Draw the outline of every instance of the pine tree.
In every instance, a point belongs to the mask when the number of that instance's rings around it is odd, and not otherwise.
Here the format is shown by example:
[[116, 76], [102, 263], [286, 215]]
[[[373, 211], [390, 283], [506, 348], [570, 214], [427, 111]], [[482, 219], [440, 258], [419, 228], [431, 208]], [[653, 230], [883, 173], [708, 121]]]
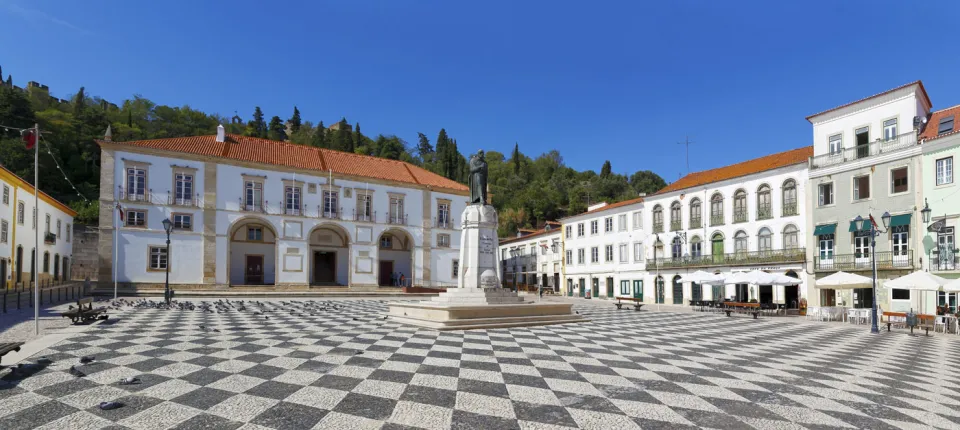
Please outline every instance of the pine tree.
[[353, 139], [353, 147], [350, 152], [352, 152], [357, 148], [363, 147], [363, 141], [359, 122], [357, 122], [355, 127]]
[[418, 133], [418, 140], [417, 153], [420, 158], [425, 165], [433, 160], [434, 149], [426, 135], [422, 133]]
[[294, 109], [293, 114], [289, 121], [291, 125], [291, 133], [298, 133], [302, 125], [300, 113], [297, 107], [295, 105]]
[[85, 88], [81, 87], [75, 97], [74, 102], [74, 111], [75, 115], [80, 115], [85, 107]]
[[13, 86], [12, 75], [8, 75], [8, 77], [6, 83], [7, 87], [12, 88], [13, 88]]
[[611, 170], [612, 170], [610, 161], [606, 160], [602, 166], [600, 174], [601, 179], [602, 178], [608, 178], [611, 174]]
[[132, 127], [132, 109], [128, 109], [127, 125], [128, 127]]
[[515, 147], [512, 154], [511, 159], [513, 166], [515, 174], [519, 175], [521, 166], [520, 165], [521, 160], [520, 157], [520, 153], [518, 147], [518, 143], [515, 143]]
[[269, 128], [268, 135], [270, 140], [284, 141], [287, 137], [285, 131], [285, 126], [279, 116], [273, 116], [269, 124]]
[[327, 148], [328, 146], [326, 138], [326, 128], [321, 120], [315, 130], [311, 142], [311, 146], [322, 148]]
[[353, 137], [346, 119], [343, 117], [339, 123], [339, 127], [336, 132], [336, 136], [334, 144], [331, 149], [347, 152], [354, 152]]
[[262, 111], [260, 107], [256, 105], [255, 110], [253, 115], [253, 119], [249, 124], [251, 131], [253, 136], [263, 138], [267, 138], [267, 125], [264, 120], [264, 116]]
[[445, 177], [449, 177], [449, 173], [451, 170], [449, 153], [451, 149], [451, 143], [446, 131], [442, 128], [440, 131], [436, 140], [436, 153], [435, 157], [437, 164], [435, 173], [437, 173]]

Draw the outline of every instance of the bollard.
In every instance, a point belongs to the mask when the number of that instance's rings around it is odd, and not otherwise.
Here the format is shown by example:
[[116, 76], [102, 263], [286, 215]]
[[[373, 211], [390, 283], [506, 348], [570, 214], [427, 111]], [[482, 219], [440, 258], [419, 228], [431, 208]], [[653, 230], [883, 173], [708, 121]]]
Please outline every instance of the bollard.
[[17, 292], [17, 309], [20, 310], [21, 308], [21, 292]]
[[7, 313], [7, 298], [8, 294], [5, 290], [4, 294], [2, 307], [2, 311], [3, 313]]

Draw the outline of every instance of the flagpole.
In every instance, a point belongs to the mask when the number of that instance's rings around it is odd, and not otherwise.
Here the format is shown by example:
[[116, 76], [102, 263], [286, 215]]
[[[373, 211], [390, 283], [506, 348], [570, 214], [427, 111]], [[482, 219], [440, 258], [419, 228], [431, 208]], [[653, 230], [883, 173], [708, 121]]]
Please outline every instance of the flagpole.
[[38, 172], [39, 168], [38, 160], [39, 156], [39, 143], [40, 135], [39, 124], [35, 123], [34, 132], [35, 166], [35, 179], [34, 183], [35, 193], [35, 214], [34, 218], [35, 226], [35, 243], [34, 262], [33, 266], [34, 270], [34, 290], [35, 332], [38, 337], [40, 332], [39, 323], [39, 273], [38, 268], [40, 244], [39, 235], [39, 176]]
[[118, 261], [118, 239], [120, 231], [120, 224], [119, 219], [120, 207], [118, 202], [114, 212], [114, 221], [115, 225], [114, 236], [115, 242], [113, 252], [113, 263], [114, 297], [115, 302], [118, 297], [118, 282], [117, 278], [118, 268], [117, 269]]

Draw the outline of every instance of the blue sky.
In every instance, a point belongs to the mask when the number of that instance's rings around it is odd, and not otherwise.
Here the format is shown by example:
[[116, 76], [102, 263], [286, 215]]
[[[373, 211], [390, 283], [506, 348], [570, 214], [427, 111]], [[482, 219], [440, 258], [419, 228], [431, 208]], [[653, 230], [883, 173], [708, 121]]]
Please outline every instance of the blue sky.
[[693, 172], [810, 144], [812, 131], [804, 116], [922, 78], [936, 109], [960, 103], [959, 56], [955, 54], [958, 2], [684, 2], [448, 1], [418, 0], [282, 2], [0, 0], [0, 65], [20, 86], [30, 79], [49, 85], [54, 95], [65, 97], [84, 85], [88, 92], [116, 102], [138, 93], [162, 104], [185, 105], [231, 117], [235, 110], [247, 120], [257, 104], [269, 116], [288, 117], [297, 104], [305, 120], [333, 122], [343, 116], [361, 123], [364, 134], [395, 134], [413, 144], [419, 131], [434, 139], [442, 126], [457, 140], [464, 154], [480, 148], [508, 153], [517, 141], [525, 154], [533, 156], [557, 148], [573, 168], [598, 170], [607, 158], [621, 174], [649, 168], [672, 182], [686, 170], [684, 148], [676, 143], [691, 135], [690, 167]]

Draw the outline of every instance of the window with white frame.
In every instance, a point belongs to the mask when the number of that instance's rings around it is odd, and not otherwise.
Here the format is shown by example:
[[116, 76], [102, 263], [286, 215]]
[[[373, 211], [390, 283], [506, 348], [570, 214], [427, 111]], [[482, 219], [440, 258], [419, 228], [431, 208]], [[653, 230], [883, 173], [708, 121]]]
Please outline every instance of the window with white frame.
[[247, 229], [247, 241], [251, 241], [260, 242], [264, 240], [263, 233], [263, 228], [259, 226], [249, 226]]
[[682, 259], [682, 244], [683, 244], [682, 240], [679, 236], [675, 236], [671, 242], [671, 257], [675, 260]]
[[24, 202], [20, 201], [22, 202], [18, 202], [17, 213], [17, 223], [21, 225], [25, 224], [24, 223], [25, 213], [25, 207]]
[[797, 227], [791, 224], [786, 226], [783, 231], [783, 249], [799, 249], [798, 235], [799, 231], [798, 231]]
[[613, 262], [614, 258], [613, 251], [613, 245], [605, 245], [605, 262]]
[[284, 186], [285, 204], [285, 214], [290, 215], [301, 215], [301, 187], [297, 186]]
[[640, 211], [635, 211], [637, 212], [633, 212], [633, 228], [634, 230], [643, 228], [642, 227], [642, 212]]
[[566, 257], [566, 264], [571, 265], [573, 264], [573, 251], [571, 250], [567, 250], [565, 251]]
[[833, 155], [840, 154], [842, 150], [842, 134], [838, 134], [829, 137], [829, 153]]
[[591, 263], [598, 263], [599, 261], [599, 247], [592, 247], [591, 250]]
[[146, 217], [146, 211], [140, 210], [129, 210], [125, 212], [125, 225], [128, 227], [145, 227]]
[[870, 258], [870, 230], [864, 231], [858, 231], [854, 232], [854, 250], [855, 258]]
[[572, 236], [572, 227], [571, 225], [567, 225], [566, 227], [565, 225], [565, 237], [567, 238], [571, 238]]
[[402, 196], [390, 196], [390, 208], [389, 206], [390, 213], [390, 222], [396, 224], [405, 224], [404, 199]]
[[739, 254], [748, 253], [748, 235], [743, 231], [739, 231], [734, 235], [735, 245], [735, 252]]
[[891, 170], [891, 194], [903, 193], [909, 191], [908, 182], [908, 167], [902, 167]]
[[690, 256], [694, 258], [701, 257], [702, 255], [702, 242], [699, 236], [694, 236], [690, 241]]
[[590, 235], [594, 235], [598, 234], [598, 220], [594, 220], [590, 222]]
[[168, 266], [168, 259], [167, 248], [164, 246], [151, 246], [149, 251], [150, 255], [150, 270], [166, 270]]
[[605, 228], [604, 229], [605, 233], [608, 233], [613, 231], [613, 219], [612, 217], [608, 217], [604, 219], [605, 224]]
[[181, 214], [177, 213], [172, 215], [173, 228], [180, 230], [192, 230], [192, 214]]
[[862, 176], [854, 177], [853, 182], [853, 200], [859, 200], [866, 199], [870, 198], [870, 175], [866, 175]]
[[10, 190], [9, 186], [5, 185], [3, 185], [3, 190], [2, 201], [4, 205], [9, 205], [10, 197]]
[[46, 233], [50, 233], [52, 232], [51, 227], [51, 215], [49, 214], [45, 214], [45, 228], [44, 232]]
[[691, 200], [689, 210], [689, 228], [693, 229], [702, 227], [702, 207], [701, 202], [699, 198], [695, 198]]
[[555, 254], [558, 252], [559, 245], [559, 241], [555, 239], [551, 242], [551, 244], [550, 248], [552, 253]]
[[8, 230], [9, 228], [8, 223], [6, 220], [2, 220], [1, 222], [0, 220], [0, 243], [7, 243], [8, 241]]
[[642, 261], [644, 256], [642, 242], [634, 242], [633, 247], [634, 261], [637, 262]]
[[818, 206], [825, 206], [832, 205], [834, 201], [833, 183], [827, 183], [823, 184], [818, 184]]
[[263, 206], [263, 183], [256, 181], [245, 181], [245, 186], [244, 209], [248, 211], [261, 211]]
[[57, 228], [56, 232], [56, 236], [58, 239], [63, 236], [61, 236], [62, 231], [62, 227], [61, 220], [58, 219], [56, 223]]
[[897, 136], [897, 119], [890, 119], [883, 122], [883, 135], [885, 141], [889, 141], [895, 139]]
[[577, 264], [584, 264], [585, 260], [585, 249], [581, 248], [577, 250]]
[[834, 253], [834, 242], [835, 238], [834, 234], [826, 234], [818, 236], [818, 242], [819, 256], [821, 260], [832, 260]]
[[540, 254], [542, 255], [546, 255], [547, 251], [547, 247], [546, 244], [542, 243], [540, 245]]
[[622, 214], [618, 215], [618, 231], [626, 231], [628, 230], [627, 221], [627, 215], [625, 214]]
[[773, 234], [769, 228], [764, 227], [759, 231], [758, 236], [758, 251], [763, 252], [769, 252], [773, 250]]
[[953, 183], [953, 156], [949, 157], [943, 158], [936, 160], [936, 185], [944, 185]]
[[371, 221], [373, 212], [372, 209], [372, 195], [368, 193], [363, 193], [357, 192], [357, 199], [356, 220], [359, 221]]
[[437, 207], [437, 226], [441, 228], [449, 228], [450, 224], [450, 204], [446, 202], [438, 202]]
[[902, 257], [907, 255], [908, 251], [908, 234], [909, 226], [898, 226], [890, 228], [891, 232], [892, 248], [894, 257]]
[[437, 246], [441, 248], [446, 248], [450, 247], [450, 235], [448, 234], [438, 234], [437, 239]]
[[126, 192], [128, 200], [143, 201], [146, 199], [145, 193], [146, 189], [146, 170], [141, 167], [128, 167], [126, 171], [127, 187]]
[[580, 237], [584, 236], [584, 224], [582, 223], [578, 223], [577, 228], [577, 232], [578, 232], [577, 236]]
[[323, 193], [323, 217], [328, 218], [336, 218], [339, 213], [338, 198], [338, 192], [336, 191], [325, 190]]
[[620, 244], [619, 247], [619, 257], [620, 255], [619, 262], [624, 263], [628, 262], [629, 258], [629, 252], [628, 245], [626, 244]]
[[175, 197], [174, 205], [192, 205], [194, 192], [194, 177], [192, 174], [183, 172], [177, 172], [175, 175]]

